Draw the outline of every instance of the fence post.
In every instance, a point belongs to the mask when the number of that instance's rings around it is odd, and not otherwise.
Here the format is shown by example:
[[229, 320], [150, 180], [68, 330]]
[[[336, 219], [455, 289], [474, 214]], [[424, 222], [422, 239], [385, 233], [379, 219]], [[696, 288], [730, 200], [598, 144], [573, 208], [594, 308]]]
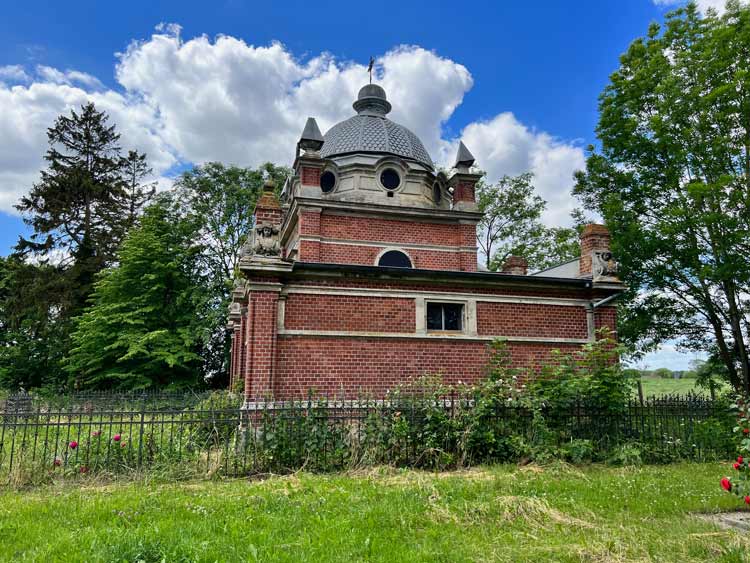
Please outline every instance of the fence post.
[[641, 407], [643, 407], [644, 403], [644, 398], [643, 393], [642, 382], [640, 378], [637, 381], [638, 394]]
[[144, 400], [141, 410], [140, 424], [139, 435], [139, 443], [138, 464], [139, 469], [142, 464], [143, 441], [145, 421], [145, 410], [146, 406]]

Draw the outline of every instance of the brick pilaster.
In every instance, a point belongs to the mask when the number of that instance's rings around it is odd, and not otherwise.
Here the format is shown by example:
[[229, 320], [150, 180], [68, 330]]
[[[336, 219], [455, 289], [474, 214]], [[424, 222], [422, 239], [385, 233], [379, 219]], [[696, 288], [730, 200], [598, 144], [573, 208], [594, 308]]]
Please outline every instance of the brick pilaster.
[[247, 351], [247, 370], [245, 390], [246, 398], [263, 398], [272, 395], [273, 376], [275, 363], [277, 329], [278, 291], [268, 290], [252, 290], [249, 296], [248, 310]]

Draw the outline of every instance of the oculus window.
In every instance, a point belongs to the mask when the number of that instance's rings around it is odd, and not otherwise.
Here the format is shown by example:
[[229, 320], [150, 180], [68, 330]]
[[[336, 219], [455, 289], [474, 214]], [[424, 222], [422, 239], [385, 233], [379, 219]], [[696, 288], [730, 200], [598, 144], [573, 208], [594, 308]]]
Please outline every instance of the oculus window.
[[320, 180], [321, 190], [325, 193], [332, 192], [336, 185], [336, 177], [334, 173], [330, 171], [325, 171], [321, 176]]
[[427, 315], [427, 330], [460, 331], [463, 329], [463, 313], [464, 305], [453, 303], [426, 303]]
[[404, 268], [412, 268], [411, 262], [408, 256], [403, 252], [395, 250], [391, 250], [384, 253], [380, 258], [378, 262], [378, 266], [382, 266]]
[[387, 168], [381, 173], [380, 178], [381, 184], [388, 190], [394, 190], [398, 188], [401, 182], [400, 176], [395, 170], [391, 168]]

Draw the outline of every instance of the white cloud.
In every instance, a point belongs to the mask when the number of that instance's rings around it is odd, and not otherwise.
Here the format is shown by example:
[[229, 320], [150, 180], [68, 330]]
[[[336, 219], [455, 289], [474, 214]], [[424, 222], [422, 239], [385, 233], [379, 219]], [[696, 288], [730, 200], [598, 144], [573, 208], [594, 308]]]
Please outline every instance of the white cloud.
[[100, 89], [104, 88], [103, 84], [93, 76], [79, 71], [71, 70], [62, 71], [48, 66], [38, 65], [36, 69], [37, 74], [42, 81], [57, 84], [72, 85], [76, 83], [94, 89]]
[[[708, 9], [713, 9], [720, 14], [724, 12], [725, 8], [726, 0], [694, 0], [699, 10], [702, 14], [706, 13]], [[686, 0], [653, 0], [654, 4], [661, 6], [675, 6], [687, 4]]]
[[631, 366], [640, 369], [649, 369], [651, 370], [665, 367], [674, 371], [679, 371], [691, 369], [691, 364], [696, 360], [706, 360], [706, 353], [686, 351], [679, 348], [675, 342], [669, 342], [660, 346], [658, 350], [649, 353], [639, 360], [634, 362], [630, 362]]
[[30, 78], [21, 65], [8, 65], [0, 67], [0, 81], [25, 82], [29, 81]]
[[[255, 47], [236, 37], [220, 36], [213, 40], [203, 36], [184, 41], [176, 24], [162, 24], [149, 39], [133, 42], [118, 57], [116, 68], [117, 90], [106, 89], [95, 77], [77, 71], [38, 66], [25, 84], [7, 85], [0, 81], [0, 106], [7, 110], [0, 113], [0, 209], [7, 211], [21, 193], [27, 190], [43, 165], [42, 157], [46, 147], [46, 130], [58, 115], [90, 99], [109, 113], [122, 133], [122, 145], [147, 152], [156, 173], [162, 174], [177, 161], [199, 163], [212, 160], [251, 166], [267, 161], [290, 164], [298, 137], [308, 116], [315, 116], [323, 130], [353, 114], [351, 105], [360, 87], [367, 81], [367, 68], [322, 53], [302, 62], [279, 43]], [[384, 86], [394, 109], [390, 116], [418, 134], [435, 160], [442, 165], [452, 165], [457, 139], [444, 139], [442, 129], [474, 82], [465, 66], [417, 46], [398, 46], [376, 60], [377, 82]], [[460, 135], [477, 157], [477, 164], [488, 171], [490, 180], [532, 169], [541, 192], [550, 202], [550, 222], [565, 221], [570, 204], [571, 171], [584, 165], [581, 148], [524, 126], [508, 111], [486, 121], [469, 124]]]
[[132, 103], [125, 95], [112, 91], [95, 92], [71, 85], [54, 83], [37, 76], [34, 82], [27, 86], [18, 85], [10, 87], [0, 83], [0, 106], [4, 109], [0, 114], [0, 210], [13, 212], [13, 206], [38, 178], [38, 173], [45, 165], [43, 157], [47, 147], [46, 131], [60, 114], [66, 113], [89, 100], [108, 113], [122, 135], [121, 140], [122, 147], [133, 148], [146, 152], [155, 171], [160, 173], [170, 167], [175, 161], [175, 157], [159, 134], [159, 125], [153, 109], [141, 103]]
[[575, 205], [570, 192], [573, 186], [573, 172], [585, 167], [584, 151], [579, 146], [561, 141], [543, 132], [537, 132], [520, 123], [512, 113], [506, 112], [498, 115], [491, 120], [472, 123], [462, 130], [461, 138], [477, 159], [477, 165], [487, 171], [489, 180], [494, 180], [505, 174], [513, 176], [530, 170], [534, 175], [534, 183], [540, 195], [549, 203], [544, 216], [545, 222], [551, 226], [570, 223], [570, 213]]

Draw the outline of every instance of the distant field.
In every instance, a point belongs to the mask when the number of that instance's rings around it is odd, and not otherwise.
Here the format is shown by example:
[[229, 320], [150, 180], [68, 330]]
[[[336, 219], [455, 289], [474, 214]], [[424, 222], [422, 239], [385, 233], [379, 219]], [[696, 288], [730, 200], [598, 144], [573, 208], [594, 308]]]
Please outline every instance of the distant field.
[[701, 388], [695, 386], [695, 379], [668, 379], [660, 378], [644, 377], [641, 379], [644, 396], [649, 396], [669, 394], [684, 394], [692, 392], [708, 395], [707, 391]]
[[192, 482], [171, 484], [139, 483], [64, 485], [28, 491], [0, 492], [0, 561], [53, 563], [77, 561], [126, 562], [353, 562], [583, 562], [749, 562], [750, 535], [718, 528], [698, 515], [741, 507], [737, 498], [722, 491], [718, 481], [727, 471], [727, 464], [708, 463], [634, 468], [551, 466], [500, 466], [448, 473], [432, 473], [384, 468], [347, 474], [315, 475], [304, 473], [258, 481]]

